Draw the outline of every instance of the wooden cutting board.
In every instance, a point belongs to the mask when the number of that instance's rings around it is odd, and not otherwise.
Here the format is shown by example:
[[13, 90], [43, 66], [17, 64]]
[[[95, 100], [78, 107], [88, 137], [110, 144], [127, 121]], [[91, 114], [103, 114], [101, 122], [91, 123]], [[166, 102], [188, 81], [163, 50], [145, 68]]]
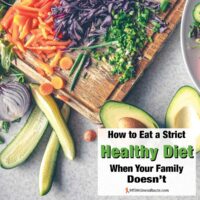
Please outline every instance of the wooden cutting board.
[[[86, 77], [81, 76], [73, 92], [69, 92], [69, 87], [71, 83], [72, 79], [68, 77], [69, 72], [65, 71], [61, 71], [57, 72], [58, 75], [63, 77], [67, 82], [67, 86], [63, 89], [55, 92], [55, 96], [59, 95], [63, 95], [71, 100], [66, 102], [67, 104], [87, 118], [96, 123], [100, 123], [99, 114], [99, 109], [107, 100], [111, 100], [122, 101], [131, 89], [135, 82], [140, 78], [144, 71], [149, 65], [153, 60], [166, 41], [167, 39], [180, 21], [182, 14], [185, 2], [185, 0], [171, 0], [171, 6], [168, 12], [161, 14], [160, 18], [164, 20], [168, 23], [168, 29], [163, 33], [155, 33], [149, 32], [148, 34], [153, 37], [154, 42], [148, 44], [145, 48], [143, 53], [144, 57], [140, 62], [137, 70], [136, 77], [121, 85], [118, 81], [118, 77], [111, 74], [111, 66], [105, 63], [101, 62], [96, 62], [94, 59], [92, 66], [88, 69]], [[18, 69], [22, 71], [29, 77], [38, 83], [48, 82], [49, 80], [43, 77], [37, 73], [34, 69], [34, 62], [32, 54], [27, 54], [24, 61], [18, 59], [13, 63]]]

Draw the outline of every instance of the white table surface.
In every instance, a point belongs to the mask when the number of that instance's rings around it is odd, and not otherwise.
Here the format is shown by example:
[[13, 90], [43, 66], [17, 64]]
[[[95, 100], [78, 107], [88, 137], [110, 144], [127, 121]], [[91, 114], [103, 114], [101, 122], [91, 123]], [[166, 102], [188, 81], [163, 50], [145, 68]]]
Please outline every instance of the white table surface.
[[[97, 126], [93, 124], [76, 112], [72, 110], [70, 121], [70, 127], [76, 146], [77, 156], [73, 163], [65, 159], [61, 151], [59, 155], [54, 183], [50, 193], [44, 197], [40, 197], [38, 191], [38, 176], [40, 164], [46, 144], [48, 140], [49, 134], [45, 135], [34, 152], [28, 160], [21, 166], [11, 170], [0, 169], [0, 200], [37, 200], [41, 199], [46, 200], [111, 200], [129, 199], [134, 200], [163, 199], [161, 200], [170, 199], [185, 199], [189, 200], [198, 199], [197, 197], [161, 197], [142, 197], [97, 197], [97, 141], [90, 143], [84, 142], [82, 138], [84, 131], [88, 129], [93, 129], [97, 130]], [[172, 97], [179, 88], [184, 85], [194, 85], [186, 71], [181, 53], [180, 40], [180, 27], [178, 27], [173, 34], [144, 75], [138, 82], [132, 90], [126, 100], [126, 102], [139, 106], [148, 112], [157, 120], [161, 127], [164, 125], [165, 112]], [[1, 134], [5, 138], [7, 143], [14, 137], [16, 130], [20, 128], [25, 119], [23, 119], [21, 123], [12, 126], [10, 131], [7, 135]], [[197, 157], [197, 181], [198, 179], [197, 191], [200, 197], [200, 154]], [[4, 148], [5, 145], [1, 145], [0, 150]]]

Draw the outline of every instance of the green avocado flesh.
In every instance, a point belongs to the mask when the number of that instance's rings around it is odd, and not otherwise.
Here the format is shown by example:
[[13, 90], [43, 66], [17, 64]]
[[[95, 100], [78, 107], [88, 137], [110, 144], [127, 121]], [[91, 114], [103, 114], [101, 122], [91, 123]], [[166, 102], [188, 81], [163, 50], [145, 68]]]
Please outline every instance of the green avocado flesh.
[[[200, 130], [200, 97], [198, 92], [193, 88], [189, 86], [185, 86], [181, 88], [180, 88], [173, 98], [168, 108], [166, 115], [166, 127], [169, 128], [193, 128], [199, 130]], [[197, 144], [196, 149], [197, 147], [197, 151], [200, 151], [200, 133], [199, 133], [196, 138]]]
[[107, 101], [101, 108], [100, 113], [100, 117], [103, 124], [105, 128], [118, 128], [118, 126], [119, 120], [126, 117], [135, 119], [136, 120], [137, 120], [143, 124], [148, 128], [158, 128], [158, 126], [156, 122], [149, 114], [142, 110], [136, 107], [125, 103], [113, 101]]

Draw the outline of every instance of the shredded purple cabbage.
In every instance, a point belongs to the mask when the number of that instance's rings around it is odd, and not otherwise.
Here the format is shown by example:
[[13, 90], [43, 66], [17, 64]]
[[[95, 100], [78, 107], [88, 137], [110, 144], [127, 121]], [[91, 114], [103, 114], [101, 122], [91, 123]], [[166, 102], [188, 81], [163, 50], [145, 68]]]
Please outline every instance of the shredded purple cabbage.
[[[160, 3], [152, 0], [140, 0], [136, 1], [130, 0], [86, 0], [60, 0], [60, 6], [54, 7], [52, 9], [52, 15], [54, 18], [54, 26], [56, 33], [55, 39], [56, 38], [61, 34], [63, 40], [67, 39], [71, 39], [72, 43], [69, 47], [76, 46], [85, 44], [89, 46], [94, 44], [98, 40], [99, 36], [104, 35], [107, 31], [107, 29], [111, 26], [112, 22], [112, 13], [117, 13], [122, 10], [125, 12], [130, 12], [134, 8], [133, 4], [139, 2], [141, 7], [147, 7], [157, 11], [160, 9]], [[164, 23], [158, 18], [154, 17], [157, 22], [161, 23], [161, 31], [163, 32], [166, 27]]]

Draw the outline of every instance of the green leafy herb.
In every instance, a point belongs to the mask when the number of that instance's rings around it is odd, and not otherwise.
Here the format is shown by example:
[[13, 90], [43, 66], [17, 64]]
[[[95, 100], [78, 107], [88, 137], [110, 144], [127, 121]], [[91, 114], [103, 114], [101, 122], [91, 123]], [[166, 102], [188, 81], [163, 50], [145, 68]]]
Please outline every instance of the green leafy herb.
[[16, 79], [19, 83], [24, 84], [25, 82], [25, 77], [23, 73], [16, 69], [12, 67], [10, 69], [10, 76], [13, 76], [11, 75], [15, 76]]
[[1, 40], [0, 39], [1, 51], [1, 65], [2, 69], [0, 70], [3, 71], [5, 73], [7, 73], [9, 70], [11, 66], [12, 61], [14, 60], [15, 56], [13, 49], [13, 45], [9, 44], [7, 41]]
[[10, 123], [11, 122], [1, 121], [1, 129], [4, 133], [8, 133], [10, 127]]
[[[114, 46], [110, 47], [103, 53], [104, 55], [100, 55], [101, 59], [107, 61], [113, 66], [112, 70], [113, 74], [121, 74], [120, 81], [122, 83], [132, 78], [135, 74], [136, 65], [135, 65], [138, 55], [145, 45], [149, 40], [149, 38], [144, 27], [146, 27], [149, 20], [150, 15], [150, 11], [147, 9], [140, 9], [140, 7], [136, 8], [137, 13], [131, 12], [128, 14], [122, 11], [118, 14], [114, 16], [113, 24], [109, 29], [107, 33], [105, 38], [106, 42], [114, 41], [117, 39], [118, 44], [116, 49]], [[95, 56], [97, 58], [97, 52]]]
[[0, 144], [3, 144], [4, 142], [4, 140], [1, 136], [0, 138]]

